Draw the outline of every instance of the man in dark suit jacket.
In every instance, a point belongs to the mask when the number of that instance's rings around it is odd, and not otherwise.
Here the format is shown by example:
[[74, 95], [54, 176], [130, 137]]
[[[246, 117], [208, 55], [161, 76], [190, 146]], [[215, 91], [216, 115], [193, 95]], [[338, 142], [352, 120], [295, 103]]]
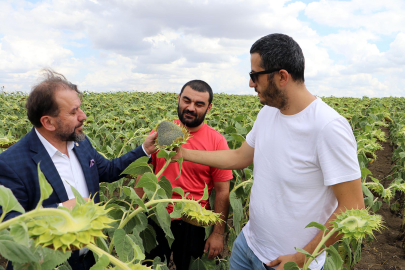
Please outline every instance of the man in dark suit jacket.
[[[120, 174], [130, 163], [140, 157], [148, 155], [156, 151], [154, 144], [156, 134], [149, 135], [142, 145], [122, 156], [111, 161], [106, 159], [93, 148], [89, 140], [84, 134], [82, 128], [86, 115], [80, 108], [81, 100], [81, 95], [76, 86], [67, 81], [63, 75], [48, 70], [47, 79], [35, 86], [29, 96], [26, 105], [28, 118], [34, 126], [31, 131], [14, 145], [0, 155], [0, 184], [10, 188], [20, 203], [26, 211], [34, 210], [40, 198], [40, 193], [37, 169], [38, 162], [47, 180], [53, 188], [53, 192], [49, 198], [43, 202], [43, 207], [55, 207], [62, 205], [68, 208], [73, 208], [76, 202], [68, 185], [61, 180], [67, 180], [80, 192], [83, 197], [95, 196], [94, 201], [99, 203], [99, 182], [112, 182], [121, 178]], [[82, 251], [74, 251], [69, 261], [73, 269], [89, 269], [94, 263], [94, 259], [90, 251], [86, 254]], [[6, 217], [7, 220], [20, 214], [16, 212], [9, 212]], [[12, 269], [11, 262], [6, 269]], [[3, 211], [0, 207], [0, 216]]]

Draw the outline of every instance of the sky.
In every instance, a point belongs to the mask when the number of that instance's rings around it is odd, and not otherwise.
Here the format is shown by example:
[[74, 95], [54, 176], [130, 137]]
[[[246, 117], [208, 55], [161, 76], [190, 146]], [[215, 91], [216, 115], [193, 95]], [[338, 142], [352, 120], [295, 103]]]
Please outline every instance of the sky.
[[159, 91], [178, 92], [185, 83], [194, 79], [201, 79], [210, 84], [215, 93], [240, 94], [255, 94], [254, 89], [249, 88], [250, 56], [250, 47], [259, 38], [272, 33], [282, 33], [291, 36], [302, 48], [305, 58], [305, 85], [311, 93], [318, 96], [355, 97], [372, 97], [405, 96], [405, 0], [372, 1], [368, 0], [335, 1], [325, 0], [316, 1], [272, 0], [141, 0], [30, 0], [0, 0], [0, 85], [7, 92], [18, 91], [29, 92], [32, 86], [40, 81], [42, 68], [50, 68], [64, 75], [82, 91], [98, 92], [137, 91], [155, 92]]

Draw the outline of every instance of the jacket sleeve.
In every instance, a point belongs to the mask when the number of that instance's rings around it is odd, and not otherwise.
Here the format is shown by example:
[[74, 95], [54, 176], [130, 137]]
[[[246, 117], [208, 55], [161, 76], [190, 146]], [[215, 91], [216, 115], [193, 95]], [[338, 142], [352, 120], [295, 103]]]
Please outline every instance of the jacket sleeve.
[[109, 160], [105, 158], [100, 154], [99, 154], [95, 148], [92, 148], [94, 152], [93, 155], [95, 157], [95, 161], [97, 165], [97, 168], [99, 176], [99, 182], [113, 182], [121, 178], [122, 178], [121, 174], [132, 162], [141, 157], [146, 156], [145, 152], [143, 150], [141, 144], [140, 146], [116, 159]]
[[[0, 184], [11, 190], [13, 194], [21, 205], [25, 210], [29, 209], [29, 202], [30, 194], [27, 193], [27, 189], [23, 182], [13, 170], [2, 160], [0, 160]], [[21, 213], [14, 211], [10, 211], [12, 212], [7, 213], [5, 217], [4, 221], [12, 218], [21, 214]], [[0, 205], [0, 215], [4, 214], [3, 213], [3, 209]]]

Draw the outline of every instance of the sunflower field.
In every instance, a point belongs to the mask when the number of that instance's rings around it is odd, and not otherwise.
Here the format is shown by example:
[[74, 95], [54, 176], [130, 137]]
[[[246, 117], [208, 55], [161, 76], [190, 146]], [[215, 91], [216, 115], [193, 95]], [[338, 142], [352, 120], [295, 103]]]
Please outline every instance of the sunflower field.
[[[91, 269], [169, 269], [169, 263], [154, 259], [151, 268], [142, 264], [145, 258], [144, 254], [156, 246], [154, 230], [148, 225], [147, 218], [153, 218], [170, 238], [170, 217], [166, 210], [167, 203], [173, 203], [170, 196], [174, 191], [184, 196], [177, 202], [173, 214], [180, 216], [188, 209], [198, 207], [195, 203], [187, 200], [182, 190], [173, 190], [167, 180], [159, 181], [145, 159], [139, 159], [127, 168], [127, 176], [113, 183], [100, 183], [101, 205], [83, 201], [73, 211], [48, 211], [39, 207], [32, 213], [25, 213], [19, 218], [4, 222], [0, 219], [0, 256], [17, 263], [15, 269], [70, 269], [64, 262], [70, 255], [71, 250], [85, 246], [92, 250], [97, 258], [97, 264]], [[320, 97], [328, 104], [348, 120], [353, 130], [358, 145], [357, 154], [362, 173], [363, 191], [368, 213], [352, 212], [356, 220], [372, 218], [384, 203], [396, 205], [394, 210], [401, 216], [405, 216], [405, 98], [352, 98]], [[133, 92], [97, 93], [84, 92], [81, 109], [87, 114], [84, 131], [100, 154], [109, 159], [116, 158], [139, 146], [147, 135], [162, 119], [177, 120], [177, 93], [160, 92], [156, 93]], [[211, 111], [207, 114], [205, 122], [225, 136], [231, 150], [240, 147], [253, 125], [258, 113], [262, 107], [256, 96], [244, 95], [215, 94]], [[242, 170], [234, 170], [230, 190], [230, 209], [225, 238], [227, 252], [214, 260], [209, 260], [205, 257], [197, 259], [191, 264], [190, 269], [229, 269], [229, 256], [232, 251], [232, 244], [248, 220], [249, 214], [250, 189], [253, 183], [253, 164]], [[9, 93], [2, 91], [0, 95], [0, 154], [31, 130], [32, 126], [26, 117], [25, 102], [27, 95], [19, 92]], [[328, 256], [325, 270], [350, 269], [361, 259], [361, 242], [365, 236], [368, 242], [372, 240], [371, 228], [368, 233], [360, 238], [346, 237], [328, 249]], [[376, 152], [382, 148], [381, 143], [387, 140], [389, 136], [395, 150], [392, 159], [395, 164], [389, 178], [390, 185], [381, 185], [381, 180], [371, 175], [367, 167], [378, 159]], [[63, 227], [66, 237], [58, 233], [61, 229], [54, 225], [64, 220], [75, 225], [80, 218], [81, 209], [91, 209], [95, 216], [85, 221], [93, 225], [77, 231]], [[11, 210], [21, 211], [8, 190], [0, 185], [0, 206], [9, 205]], [[139, 198], [133, 190], [136, 175], [143, 175], [139, 185], [145, 189], [145, 198]], [[174, 153], [168, 149], [163, 155], [169, 162]], [[374, 230], [383, 229], [382, 221], [372, 221], [376, 223]], [[44, 180], [43, 187], [44, 194], [51, 192]], [[210, 234], [211, 226], [205, 223], [206, 235]], [[301, 269], [291, 264], [284, 269]], [[215, 190], [209, 199], [213, 205]], [[324, 229], [320, 224], [311, 224], [320, 229]], [[405, 232], [405, 217], [402, 225]], [[389, 129], [388, 135], [382, 129]], [[340, 220], [351, 219], [346, 216]]]

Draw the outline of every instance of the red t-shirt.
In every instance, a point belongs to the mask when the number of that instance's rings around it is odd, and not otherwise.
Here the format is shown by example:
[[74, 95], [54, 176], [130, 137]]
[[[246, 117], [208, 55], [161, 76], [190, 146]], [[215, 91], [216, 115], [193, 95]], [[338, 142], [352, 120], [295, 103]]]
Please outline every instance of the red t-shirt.
[[[185, 193], [191, 193], [186, 197], [190, 199], [198, 200], [203, 196], [205, 185], [206, 183], [210, 194], [215, 182], [227, 181], [233, 178], [232, 170], [226, 170], [218, 169], [203, 165], [187, 161], [183, 161], [182, 166], [181, 176], [176, 180], [179, 173], [179, 165], [177, 162], [169, 164], [168, 168], [162, 173], [171, 183], [173, 188], [177, 187], [181, 187]], [[223, 150], [229, 149], [226, 139], [221, 134], [203, 122], [203, 126], [195, 132], [191, 132], [191, 138], [182, 147], [186, 149], [204, 150], [208, 151]], [[152, 162], [155, 173], [159, 172], [164, 165], [166, 161], [164, 158], [156, 158], [157, 152], [152, 155]], [[203, 200], [199, 203], [209, 209], [210, 209], [208, 200]], [[172, 198], [177, 199], [182, 198], [178, 193], [173, 193]], [[172, 211], [172, 205], [169, 204], [168, 209], [170, 214]], [[175, 120], [174, 123], [179, 124], [179, 120]]]

